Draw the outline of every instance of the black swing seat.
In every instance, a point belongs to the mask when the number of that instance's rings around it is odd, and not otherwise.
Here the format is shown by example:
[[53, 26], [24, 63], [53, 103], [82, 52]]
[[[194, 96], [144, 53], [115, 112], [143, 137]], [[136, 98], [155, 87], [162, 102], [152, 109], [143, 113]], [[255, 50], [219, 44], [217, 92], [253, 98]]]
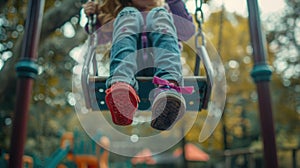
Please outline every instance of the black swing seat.
[[[186, 101], [187, 111], [192, 111], [197, 112], [207, 108], [208, 101], [210, 96], [210, 92], [211, 88], [209, 86], [207, 81], [206, 76], [184, 76], [184, 82], [186, 86], [194, 86], [194, 90], [193, 94], [185, 94], [183, 95]], [[85, 94], [86, 106], [94, 111], [102, 111], [109, 110], [105, 102], [105, 95], [106, 85], [105, 85], [107, 77], [105, 76], [89, 76], [87, 81], [87, 85], [82, 88], [87, 88], [87, 93], [85, 90]], [[149, 99], [149, 94], [151, 90], [155, 88], [155, 86], [152, 82], [152, 77], [136, 77], [139, 85], [138, 95], [139, 95], [141, 101], [139, 104], [139, 110], [150, 110], [151, 106]]]

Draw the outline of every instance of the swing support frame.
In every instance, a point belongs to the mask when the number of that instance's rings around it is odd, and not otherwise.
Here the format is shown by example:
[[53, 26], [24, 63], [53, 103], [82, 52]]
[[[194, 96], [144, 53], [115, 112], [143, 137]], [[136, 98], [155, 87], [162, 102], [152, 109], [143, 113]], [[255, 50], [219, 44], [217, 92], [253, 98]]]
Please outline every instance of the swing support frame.
[[[19, 78], [17, 90], [17, 96], [15, 112], [15, 117], [13, 122], [12, 137], [11, 136], [9, 168], [22, 167], [22, 157], [24, 153], [24, 147], [26, 136], [26, 132], [30, 99], [32, 90], [33, 80], [37, 74], [37, 66], [34, 61], [36, 58], [37, 49], [42, 20], [44, 4], [44, 0], [37, 1], [30, 0], [28, 4], [29, 13], [28, 13], [22, 50], [22, 58], [16, 68]], [[259, 105], [263, 139], [264, 151], [264, 158], [266, 167], [271, 168], [278, 168], [274, 128], [270, 98], [269, 86], [268, 84], [271, 75], [271, 71], [265, 61], [266, 54], [264, 50], [263, 38], [261, 30], [260, 20], [257, 0], [247, 0], [248, 7], [251, 38], [253, 49], [253, 53], [255, 65], [252, 72], [252, 76], [257, 86], [257, 90], [259, 99]]]

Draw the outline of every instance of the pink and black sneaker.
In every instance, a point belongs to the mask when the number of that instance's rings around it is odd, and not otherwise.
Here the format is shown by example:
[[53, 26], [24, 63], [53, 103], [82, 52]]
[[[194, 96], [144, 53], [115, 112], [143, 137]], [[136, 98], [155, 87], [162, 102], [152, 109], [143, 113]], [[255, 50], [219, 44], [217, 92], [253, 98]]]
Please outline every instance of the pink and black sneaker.
[[138, 107], [138, 102], [139, 104], [140, 100], [136, 92], [131, 85], [122, 82], [118, 82], [114, 84], [110, 87], [110, 88], [106, 90], [106, 95], [105, 100], [108, 107], [110, 111], [112, 117], [112, 121], [117, 125], [121, 125], [124, 126], [129, 125], [132, 123], [134, 114]]
[[185, 100], [182, 94], [191, 94], [195, 88], [191, 87], [180, 87], [175, 84], [163, 79], [156, 77], [153, 78], [153, 83], [159, 85], [159, 87], [154, 90], [154, 100], [150, 100], [152, 103], [152, 118], [151, 125], [154, 129], [161, 130], [167, 130], [172, 128], [178, 120], [182, 118], [184, 114], [186, 109], [186, 105]]

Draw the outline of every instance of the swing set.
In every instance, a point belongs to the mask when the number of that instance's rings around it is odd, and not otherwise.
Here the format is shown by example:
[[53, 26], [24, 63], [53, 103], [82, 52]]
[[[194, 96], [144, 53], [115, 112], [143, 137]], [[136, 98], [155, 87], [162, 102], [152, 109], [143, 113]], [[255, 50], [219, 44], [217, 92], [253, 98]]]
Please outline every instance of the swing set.
[[[209, 137], [217, 125], [221, 117], [224, 106], [224, 102], [222, 103], [219, 95], [225, 92], [223, 86], [224, 77], [218, 63], [208, 53], [206, 49], [206, 42], [204, 34], [202, 30], [203, 13], [202, 8], [203, 0], [195, 0], [196, 4], [196, 11], [195, 16], [198, 26], [198, 31], [195, 36], [196, 58], [194, 76], [184, 77], [184, 83], [195, 87], [195, 95], [186, 95], [187, 107], [187, 111], [200, 111], [207, 108], [208, 114], [200, 134], [199, 141], [204, 140]], [[37, 56], [37, 47], [43, 14], [44, 0], [39, 1], [29, 1], [29, 11], [26, 24], [23, 49], [21, 59], [17, 65], [16, 70], [19, 78], [16, 105], [16, 116], [13, 123], [9, 163], [9, 168], [22, 167], [22, 159], [26, 135], [26, 129], [28, 114], [28, 107], [31, 95], [32, 81], [37, 75], [38, 71], [38, 67], [34, 61]], [[255, 65], [251, 74], [257, 85], [259, 103], [263, 100], [264, 104], [260, 106], [260, 114], [263, 138], [264, 142], [264, 151], [266, 167], [278, 168], [275, 141], [274, 128], [271, 118], [272, 114], [268, 82], [271, 74], [269, 68], [265, 62], [265, 55], [263, 48], [263, 39], [262, 35], [258, 9], [258, 4], [256, 0], [247, 0], [248, 5], [251, 39]], [[107, 78], [98, 74], [96, 56], [97, 36], [96, 32], [89, 35], [89, 44], [81, 75], [81, 82], [86, 108], [92, 110], [107, 110], [104, 99], [105, 83]], [[141, 99], [140, 110], [146, 110], [150, 105], [148, 99], [149, 92], [154, 88], [151, 77], [142, 76], [138, 76], [137, 79], [142, 90], [138, 93]], [[205, 75], [199, 74], [201, 61], [205, 70]], [[93, 28], [92, 22], [92, 18], [89, 19], [90, 28]]]
[[[212, 133], [218, 124], [221, 118], [225, 104], [226, 94], [226, 84], [225, 69], [219, 56], [213, 45], [209, 44], [203, 31], [202, 26], [204, 19], [204, 14], [202, 8], [203, 0], [195, 0], [196, 8], [194, 17], [197, 24], [197, 31], [194, 37], [194, 46], [190, 46], [186, 43], [184, 43], [194, 51], [192, 56], [195, 61], [193, 70], [188, 69], [190, 76], [184, 75], [183, 77], [184, 85], [194, 87], [194, 92], [191, 94], [183, 94], [186, 102], [186, 111], [188, 112], [197, 113], [206, 110], [208, 113], [199, 136], [199, 141], [202, 142], [206, 140]], [[108, 76], [104, 74], [102, 69], [105, 65], [105, 63], [99, 64], [99, 56], [103, 59], [103, 55], [99, 54], [99, 50], [106, 50], [110, 47], [105, 46], [100, 42], [101, 38], [105, 37], [106, 28], [105, 25], [94, 31], [96, 17], [94, 15], [89, 17], [88, 21], [89, 37], [86, 43], [87, 49], [85, 52], [80, 79], [81, 83], [81, 95], [83, 96], [85, 108], [89, 111], [107, 111], [108, 109], [105, 101], [106, 81]], [[153, 76], [140, 75], [138, 72], [136, 78], [139, 88], [138, 93], [140, 100], [139, 106], [138, 107], [140, 111], [151, 111], [151, 104], [149, 98], [150, 93], [155, 88], [155, 84], [152, 83], [153, 79]], [[143, 64], [150, 59], [139, 56], [137, 60], [138, 63]], [[174, 20], [183, 18], [173, 15]], [[147, 67], [143, 68], [142, 70], [149, 68]], [[80, 104], [81, 107], [84, 104]]]
[[[195, 66], [193, 74], [195, 76], [184, 76], [184, 84], [188, 86], [194, 86], [195, 90], [194, 93], [184, 95], [187, 105], [187, 111], [200, 111], [203, 109], [207, 109], [209, 103], [214, 82], [214, 72], [210, 58], [206, 49], [206, 43], [204, 34], [202, 30], [203, 11], [202, 10], [202, 0], [198, 4], [198, 0], [196, 0], [197, 5], [195, 18], [197, 22], [198, 26], [198, 32], [195, 37], [196, 50], [195, 59]], [[107, 106], [104, 100], [105, 98], [105, 90], [107, 89], [105, 85], [107, 78], [108, 77], [98, 73], [98, 67], [96, 57], [97, 39], [100, 31], [93, 31], [95, 20], [95, 16], [90, 16], [88, 23], [88, 27], [91, 33], [88, 40], [88, 48], [84, 62], [81, 75], [81, 83], [84, 96], [85, 104], [87, 109], [98, 110], [108, 110]], [[156, 87], [152, 82], [152, 77], [146, 76], [137, 76], [136, 78], [141, 89], [138, 90], [138, 94], [140, 98], [141, 102], [139, 104], [139, 110], [147, 110], [150, 106], [150, 102], [148, 98], [150, 91]], [[200, 64], [202, 60], [206, 74], [206, 75], [199, 74], [200, 70]], [[201, 39], [201, 43], [199, 43], [199, 39]], [[201, 18], [199, 16], [200, 14]]]

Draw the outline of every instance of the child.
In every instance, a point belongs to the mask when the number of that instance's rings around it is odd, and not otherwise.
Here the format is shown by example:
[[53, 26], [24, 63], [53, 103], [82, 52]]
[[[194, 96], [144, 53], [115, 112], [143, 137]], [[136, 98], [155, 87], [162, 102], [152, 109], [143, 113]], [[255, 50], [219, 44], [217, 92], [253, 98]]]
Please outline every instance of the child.
[[165, 130], [169, 129], [182, 117], [185, 112], [186, 106], [182, 93], [188, 93], [192, 92], [191, 88], [179, 87], [183, 85], [181, 61], [180, 60], [180, 50], [178, 40], [188, 40], [194, 33], [195, 29], [192, 21], [192, 17], [188, 14], [183, 0], [166, 0], [167, 5], [172, 13], [189, 20], [188, 24], [180, 19], [174, 19], [170, 13], [162, 4], [161, 0], [104, 0], [100, 6], [92, 2], [88, 2], [83, 6], [86, 14], [89, 16], [96, 13], [98, 17], [96, 27], [100, 27], [105, 24], [114, 19], [112, 38], [112, 47], [110, 53], [110, 75], [106, 83], [107, 87], [105, 100], [111, 113], [113, 122], [118, 125], [130, 125], [140, 100], [137, 94], [138, 86], [135, 77], [138, 68], [137, 61], [137, 50], [141, 48], [141, 43], [144, 42], [142, 32], [146, 32], [147, 42], [149, 46], [153, 48], [153, 59], [155, 70], [153, 81], [158, 86], [150, 96], [150, 100], [152, 105], [152, 117], [151, 126], [156, 129], [161, 130]]

